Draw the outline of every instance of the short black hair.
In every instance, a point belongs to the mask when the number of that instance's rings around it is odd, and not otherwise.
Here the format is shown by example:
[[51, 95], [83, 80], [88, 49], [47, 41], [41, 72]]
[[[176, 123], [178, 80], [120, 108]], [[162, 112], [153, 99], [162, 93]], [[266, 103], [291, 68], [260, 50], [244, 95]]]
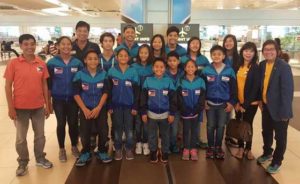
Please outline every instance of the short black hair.
[[166, 64], [164, 59], [160, 57], [156, 57], [158, 58], [155, 58], [153, 62], [153, 66], [154, 66], [156, 62], [162, 62], [166, 68]]
[[262, 52], [263, 52], [266, 46], [269, 45], [274, 45], [277, 55], [278, 57], [279, 51], [279, 46], [276, 41], [272, 40], [267, 40], [263, 43]]
[[75, 30], [76, 30], [80, 27], [85, 27], [89, 30], [87, 31], [90, 31], [90, 26], [87, 22], [83, 21], [79, 21], [76, 25]]
[[221, 46], [219, 45], [214, 45], [210, 50], [210, 54], [211, 54], [215, 51], [219, 50], [220, 51], [225, 55], [226, 55], [225, 49]]
[[171, 57], [176, 57], [179, 61], [179, 55], [176, 51], [172, 51], [167, 54], [167, 59], [169, 59]]
[[25, 40], [33, 39], [36, 44], [36, 40], [33, 35], [29, 34], [22, 34], [19, 38], [19, 44], [23, 44], [21, 43]]
[[123, 32], [124, 32], [128, 29], [133, 29], [135, 32], [135, 28], [134, 25], [130, 24], [128, 24], [123, 28]]
[[109, 32], [104, 32], [106, 33], [101, 34], [100, 39], [100, 43], [103, 43], [105, 37], [109, 37], [112, 38], [114, 44], [115, 40], [115, 37], [113, 36], [114, 35]]
[[92, 49], [89, 49], [89, 50], [85, 52], [84, 57], [84, 59], [86, 59], [88, 55], [88, 54], [93, 53], [95, 53], [97, 56], [98, 58], [99, 56], [96, 50]]
[[118, 56], [121, 51], [124, 50], [126, 52], [128, 52], [126, 53], [130, 56], [129, 50], [127, 48], [124, 47], [120, 48], [118, 51], [117, 49], [116, 56]]
[[170, 26], [167, 30], [167, 35], [168, 35], [172, 32], [177, 32], [175, 33], [179, 34], [179, 29], [175, 26]]
[[[67, 39], [72, 45], [72, 40], [67, 36], [60, 36], [62, 37], [58, 38], [56, 43], [57, 45], [60, 44], [63, 39]], [[53, 41], [51, 41], [53, 42], [49, 44], [49, 40], [48, 43], [49, 45], [54, 44]]]

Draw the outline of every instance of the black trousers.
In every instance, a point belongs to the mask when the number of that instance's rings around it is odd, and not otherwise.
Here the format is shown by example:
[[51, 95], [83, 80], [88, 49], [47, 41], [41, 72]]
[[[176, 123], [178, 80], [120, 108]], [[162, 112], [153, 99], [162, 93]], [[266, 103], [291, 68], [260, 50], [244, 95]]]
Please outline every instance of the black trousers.
[[80, 133], [82, 141], [82, 145], [83, 147], [81, 152], [83, 153], [90, 152], [91, 146], [90, 144], [91, 140], [90, 138], [93, 133], [93, 132], [97, 132], [98, 138], [98, 150], [101, 152], [107, 152], [106, 142], [108, 141], [108, 132], [107, 115], [107, 111], [106, 109], [102, 109], [99, 114], [99, 116], [95, 119], [86, 119], [83, 112], [80, 110], [79, 116], [80, 118]]
[[[236, 119], [241, 119], [243, 115], [243, 120], [247, 122], [251, 125], [251, 132], [253, 132], [253, 122], [255, 115], [257, 111], [258, 105], [250, 105], [243, 114], [240, 112], [236, 112]], [[240, 148], [244, 148], [248, 150], [251, 150], [252, 146], [252, 140], [248, 142], [246, 142], [246, 148], [244, 142], [245, 141], [239, 140], [238, 139], [238, 143]]]
[[[268, 108], [267, 105], [263, 105], [262, 118], [262, 133], [264, 145], [263, 147], [264, 155], [269, 155], [273, 154], [273, 158], [272, 162], [273, 166], [275, 164], [281, 165], [285, 151], [286, 151], [287, 139], [287, 130], [289, 122], [289, 120], [287, 121], [277, 121], [273, 120], [271, 116]], [[276, 148], [275, 146], [274, 154], [273, 151], [272, 147], [273, 141], [273, 135], [275, 131]]]

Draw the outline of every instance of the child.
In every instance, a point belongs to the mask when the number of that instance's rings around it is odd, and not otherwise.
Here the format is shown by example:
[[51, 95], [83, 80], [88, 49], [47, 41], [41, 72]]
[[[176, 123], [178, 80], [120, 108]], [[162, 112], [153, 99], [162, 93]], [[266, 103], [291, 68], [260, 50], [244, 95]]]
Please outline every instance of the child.
[[152, 51], [152, 55], [156, 58], [161, 58], [166, 59], [165, 47], [165, 43], [163, 35], [159, 34], [157, 34], [153, 36], [151, 40], [150, 45]]
[[189, 160], [191, 154], [191, 160], [198, 160], [198, 153], [196, 147], [198, 136], [198, 130], [197, 130], [199, 122], [199, 116], [202, 112], [204, 108], [205, 100], [205, 84], [202, 78], [201, 78], [196, 75], [197, 69], [197, 65], [192, 59], [186, 62], [184, 70], [185, 70], [185, 77], [180, 81], [178, 89], [178, 104], [180, 108], [181, 114], [183, 121], [184, 146], [182, 160]]
[[150, 151], [150, 162], [154, 163], [158, 162], [157, 139], [157, 131], [159, 127], [159, 129], [162, 141], [162, 150], [160, 160], [164, 163], [168, 163], [169, 141], [169, 126], [174, 120], [174, 115], [177, 109], [176, 104], [176, 99], [175, 88], [173, 83], [170, 78], [169, 78], [164, 75], [165, 69], [165, 64], [162, 58], [156, 58], [153, 63], [153, 67], [154, 77], [147, 77], [143, 85], [140, 104], [141, 104], [141, 108], [142, 118], [143, 122], [147, 124], [148, 128], [148, 140]]
[[[204, 67], [208, 66], [210, 64], [208, 60], [205, 56], [200, 53], [201, 47], [201, 42], [199, 38], [200, 37], [191, 37], [188, 42], [187, 55], [184, 56], [180, 58], [181, 60], [181, 66], [183, 67], [185, 63], [191, 59], [194, 60], [197, 66], [198, 70], [198, 75], [201, 76], [201, 73]], [[201, 130], [200, 130], [202, 122], [203, 122], [203, 113], [200, 113], [199, 116], [199, 121], [197, 129], [199, 138], [198, 137], [197, 143], [198, 147], [205, 149], [207, 148], [207, 143], [201, 141], [201, 136], [200, 134]]]
[[98, 150], [96, 153], [96, 157], [104, 163], [108, 163], [112, 161], [111, 157], [107, 153], [107, 149], [105, 145], [108, 138], [107, 111], [105, 105], [106, 101], [108, 97], [108, 82], [106, 76], [106, 72], [98, 68], [99, 60], [97, 52], [93, 50], [89, 50], [84, 57], [84, 61], [86, 65], [86, 68], [76, 74], [73, 81], [75, 90], [74, 98], [80, 108], [80, 115], [79, 113], [80, 120], [81, 138], [83, 147], [80, 156], [75, 165], [78, 166], [83, 166], [87, 164], [87, 162], [91, 160], [90, 146], [90, 139], [92, 132], [93, 127], [97, 127], [98, 133]]
[[109, 69], [116, 66], [117, 64], [114, 54], [113, 49], [115, 39], [113, 35], [107, 31], [100, 36], [100, 42], [102, 49], [103, 47], [103, 52], [100, 56], [100, 67], [107, 72], [108, 72]]
[[237, 40], [235, 36], [230, 34], [229, 34], [227, 35], [226, 35], [223, 41], [223, 47], [225, 50], [225, 59], [224, 64], [228, 65], [228, 66], [232, 67], [235, 72], [238, 70], [238, 65], [240, 58], [238, 57], [240, 57], [238, 53], [237, 44]]
[[136, 62], [136, 58], [138, 54], [139, 45], [135, 41], [136, 34], [134, 25], [129, 24], [125, 26], [123, 30], [124, 42], [120, 44], [121, 45], [116, 48], [115, 47], [115, 52], [117, 52], [122, 48], [124, 48], [128, 50], [130, 58], [129, 64], [131, 65], [132, 63]]
[[[140, 86], [141, 88], [145, 80], [148, 76], [152, 75], [152, 58], [150, 46], [146, 45], [148, 44], [144, 44], [139, 47], [137, 62], [131, 65], [133, 66], [131, 67], [135, 68], [139, 76], [140, 80]], [[136, 140], [137, 141], [135, 150], [136, 154], [141, 154], [148, 155], [150, 154], [150, 152], [148, 144], [148, 135], [147, 126], [142, 123], [141, 117], [138, 113], [135, 119]]]
[[34, 152], [36, 161], [36, 165], [45, 168], [50, 168], [54, 165], [50, 161], [45, 158], [44, 147], [46, 142], [44, 132], [45, 117], [49, 118], [49, 107], [48, 94], [47, 79], [49, 76], [47, 68], [44, 62], [34, 55], [36, 47], [36, 40], [31, 34], [24, 34], [19, 37], [20, 48], [23, 52], [21, 56], [12, 60], [8, 63], [4, 74], [5, 82], [5, 90], [8, 107], [8, 115], [14, 122], [16, 129], [16, 141], [15, 145], [18, 156], [17, 160], [19, 165], [16, 171], [16, 176], [22, 176], [26, 174], [28, 170], [29, 155], [27, 143], [26, 139], [29, 125], [29, 120], [31, 119], [35, 139], [34, 140]]
[[[167, 58], [168, 69], [166, 71], [166, 76], [167, 76], [172, 79], [175, 88], [177, 88], [179, 79], [183, 77], [184, 76], [184, 72], [178, 67], [179, 65], [179, 55], [174, 51], [170, 51], [172, 52], [168, 53]], [[175, 153], [179, 153], [180, 150], [179, 149], [177, 145], [177, 136], [179, 123], [180, 119], [180, 115], [179, 111], [176, 111], [175, 115], [175, 119], [174, 121], [170, 126], [170, 152]]]
[[110, 69], [108, 73], [108, 78], [110, 83], [110, 87], [109, 89], [110, 93], [109, 102], [109, 112], [112, 116], [112, 121], [114, 133], [115, 160], [122, 160], [122, 137], [123, 131], [125, 131], [126, 139], [126, 146], [125, 144], [126, 152], [126, 159], [131, 160], [135, 158], [132, 152], [133, 146], [133, 116], [137, 115], [137, 111], [139, 92], [139, 79], [138, 74], [135, 69], [129, 66], [128, 63], [130, 58], [129, 56], [129, 52], [126, 48], [122, 48], [118, 50], [117, 55], [118, 65], [115, 67]]
[[225, 53], [224, 48], [218, 45], [214, 45], [210, 50], [211, 56], [213, 63], [202, 70], [202, 74], [206, 82], [206, 98], [207, 102], [206, 106], [207, 120], [207, 128], [208, 148], [206, 154], [206, 158], [213, 158], [224, 159], [224, 153], [221, 147], [223, 138], [224, 130], [225, 125], [228, 119], [228, 117], [233, 108], [236, 103], [236, 81], [235, 74], [232, 68], [224, 64], [223, 61], [225, 57]]
[[166, 54], [167, 54], [172, 51], [174, 51], [181, 57], [185, 55], [186, 55], [186, 49], [181, 46], [178, 44], [179, 30], [176, 26], [172, 26], [167, 29], [167, 44], [165, 48], [166, 48]]
[[47, 64], [48, 69], [50, 76], [48, 80], [50, 103], [51, 105], [51, 95], [52, 97], [53, 108], [56, 116], [57, 122], [57, 136], [60, 150], [59, 151], [59, 160], [62, 162], [66, 162], [67, 160], [66, 152], [64, 143], [65, 139], [65, 130], [66, 122], [68, 122], [69, 128], [69, 133], [71, 140], [72, 149], [72, 153], [77, 159], [79, 156], [79, 152], [77, 147], [78, 139], [78, 107], [73, 97], [74, 93], [72, 85], [73, 78], [77, 72], [81, 70], [83, 66], [82, 62], [76, 58], [71, 56], [72, 42], [70, 38], [65, 36], [63, 36], [58, 39], [57, 44], [59, 54], [50, 59]]

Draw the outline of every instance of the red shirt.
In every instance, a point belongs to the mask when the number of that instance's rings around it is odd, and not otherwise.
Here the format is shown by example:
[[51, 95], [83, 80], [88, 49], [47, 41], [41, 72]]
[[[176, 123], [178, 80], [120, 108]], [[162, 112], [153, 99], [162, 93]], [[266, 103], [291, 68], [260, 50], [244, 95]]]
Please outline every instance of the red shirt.
[[49, 74], [45, 63], [40, 59], [36, 56], [33, 62], [27, 62], [23, 56], [19, 57], [11, 60], [7, 65], [4, 75], [4, 79], [13, 81], [13, 104], [16, 109], [34, 109], [39, 108], [44, 106], [45, 100], [44, 102], [43, 85], [43, 80], [48, 78]]

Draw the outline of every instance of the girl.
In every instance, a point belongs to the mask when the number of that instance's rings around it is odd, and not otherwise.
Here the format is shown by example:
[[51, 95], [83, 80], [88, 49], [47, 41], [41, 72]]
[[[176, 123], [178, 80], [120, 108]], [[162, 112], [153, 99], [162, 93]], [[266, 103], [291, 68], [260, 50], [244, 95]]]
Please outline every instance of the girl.
[[[133, 66], [131, 67], [135, 68], [139, 76], [140, 80], [140, 86], [141, 88], [145, 80], [148, 76], [152, 75], [152, 58], [150, 46], [146, 45], [148, 44], [144, 44], [139, 47], [137, 62], [131, 65]], [[136, 144], [136, 148], [135, 150], [136, 154], [141, 154], [148, 155], [150, 152], [148, 144], [148, 139], [147, 126], [144, 126], [142, 122], [141, 117], [138, 113], [135, 120], [136, 139], [137, 143]]]
[[189, 160], [191, 154], [191, 160], [198, 160], [198, 153], [196, 148], [196, 144], [198, 137], [198, 122], [199, 116], [202, 112], [204, 108], [205, 100], [205, 84], [202, 78], [198, 77], [196, 74], [197, 70], [197, 66], [194, 60], [190, 60], [186, 62], [184, 70], [185, 70], [185, 76], [180, 82], [178, 89], [177, 88], [178, 94], [178, 104], [180, 108], [181, 116], [183, 120], [184, 147], [182, 158], [184, 160]]
[[131, 160], [135, 158], [132, 152], [133, 144], [133, 116], [137, 115], [138, 98], [140, 89], [139, 84], [139, 79], [138, 74], [135, 69], [129, 66], [128, 63], [130, 59], [129, 55], [129, 51], [125, 48], [120, 48], [117, 53], [118, 66], [110, 69], [108, 73], [108, 77], [110, 84], [109, 91], [111, 91], [111, 94], [109, 98], [109, 112], [112, 116], [112, 121], [114, 133], [115, 160], [122, 160], [122, 137], [123, 131], [125, 131], [126, 139], [126, 146], [125, 144], [126, 152], [126, 159]]
[[100, 42], [102, 49], [103, 47], [103, 52], [100, 56], [100, 67], [107, 72], [110, 68], [115, 67], [115, 66], [117, 63], [115, 59], [115, 58], [114, 54], [113, 49], [115, 38], [111, 33], [107, 32], [104, 32], [100, 37]]
[[165, 41], [163, 35], [159, 34], [157, 34], [153, 36], [151, 40], [150, 45], [152, 51], [152, 55], [156, 58], [160, 57], [161, 58], [166, 59], [165, 46]]
[[57, 121], [57, 127], [56, 132], [60, 150], [59, 151], [59, 160], [62, 162], [66, 162], [67, 160], [66, 152], [64, 143], [65, 139], [65, 130], [66, 122], [68, 122], [69, 130], [69, 134], [71, 141], [72, 149], [71, 147], [72, 153], [75, 157], [79, 157], [79, 152], [77, 147], [78, 139], [78, 107], [73, 97], [74, 93], [72, 85], [72, 81], [75, 74], [83, 68], [81, 61], [71, 56], [72, 45], [71, 38], [63, 36], [58, 39], [57, 44], [59, 54], [48, 61], [47, 65], [50, 76], [48, 80], [50, 102], [51, 104], [51, 96], [52, 98], [52, 106], [54, 110]]
[[238, 69], [239, 56], [237, 46], [237, 40], [235, 36], [231, 34], [227, 34], [229, 35], [226, 35], [223, 41], [223, 48], [225, 48], [225, 59], [224, 63], [229, 66], [230, 66], [234, 69], [235, 73]]
[[157, 130], [159, 126], [160, 135], [162, 140], [162, 147], [160, 160], [164, 163], [168, 162], [169, 142], [169, 126], [174, 120], [174, 115], [177, 109], [176, 104], [176, 99], [175, 88], [173, 83], [170, 78], [169, 78], [164, 75], [165, 69], [165, 61], [161, 58], [156, 58], [153, 63], [153, 67], [154, 77], [147, 77], [143, 85], [140, 103], [141, 105], [141, 110], [142, 118], [143, 122], [148, 124], [148, 139], [150, 151], [150, 162], [154, 163], [158, 162], [157, 139]]
[[[256, 45], [252, 42], [248, 42], [243, 45], [240, 51], [241, 60], [237, 75], [238, 98], [238, 102], [235, 107], [236, 113], [236, 119], [242, 119], [250, 124], [252, 129], [253, 121], [254, 117], [257, 111], [258, 105], [258, 99], [260, 88], [259, 90], [260, 82], [260, 75], [258, 65], [257, 66], [258, 57]], [[246, 148], [243, 141], [239, 139], [239, 151], [234, 155], [240, 159], [245, 155], [247, 159], [252, 160], [254, 159], [251, 149], [252, 141], [246, 142]]]
[[106, 76], [106, 71], [98, 69], [99, 61], [97, 52], [93, 50], [89, 50], [84, 57], [84, 61], [86, 65], [86, 68], [76, 74], [73, 81], [74, 87], [76, 91], [74, 97], [75, 100], [80, 108], [80, 124], [82, 144], [83, 148], [82, 149], [81, 154], [75, 165], [78, 166], [82, 166], [86, 165], [89, 160], [91, 160], [91, 152], [90, 139], [92, 132], [93, 127], [97, 127], [98, 135], [98, 150], [96, 153], [96, 157], [104, 163], [108, 163], [112, 161], [111, 157], [107, 153], [107, 149], [105, 145], [108, 139], [107, 111], [105, 105], [106, 101], [108, 97], [108, 82]]
[[213, 63], [205, 68], [202, 72], [202, 74], [206, 82], [206, 100], [207, 100], [206, 104], [207, 124], [207, 128], [208, 148], [206, 154], [206, 158], [213, 158], [224, 159], [224, 153], [221, 147], [223, 138], [224, 130], [225, 125], [228, 119], [228, 117], [233, 108], [236, 103], [236, 83], [235, 74], [232, 68], [224, 64], [223, 61], [225, 57], [225, 50], [220, 45], [215, 45], [210, 49], [211, 56]]

